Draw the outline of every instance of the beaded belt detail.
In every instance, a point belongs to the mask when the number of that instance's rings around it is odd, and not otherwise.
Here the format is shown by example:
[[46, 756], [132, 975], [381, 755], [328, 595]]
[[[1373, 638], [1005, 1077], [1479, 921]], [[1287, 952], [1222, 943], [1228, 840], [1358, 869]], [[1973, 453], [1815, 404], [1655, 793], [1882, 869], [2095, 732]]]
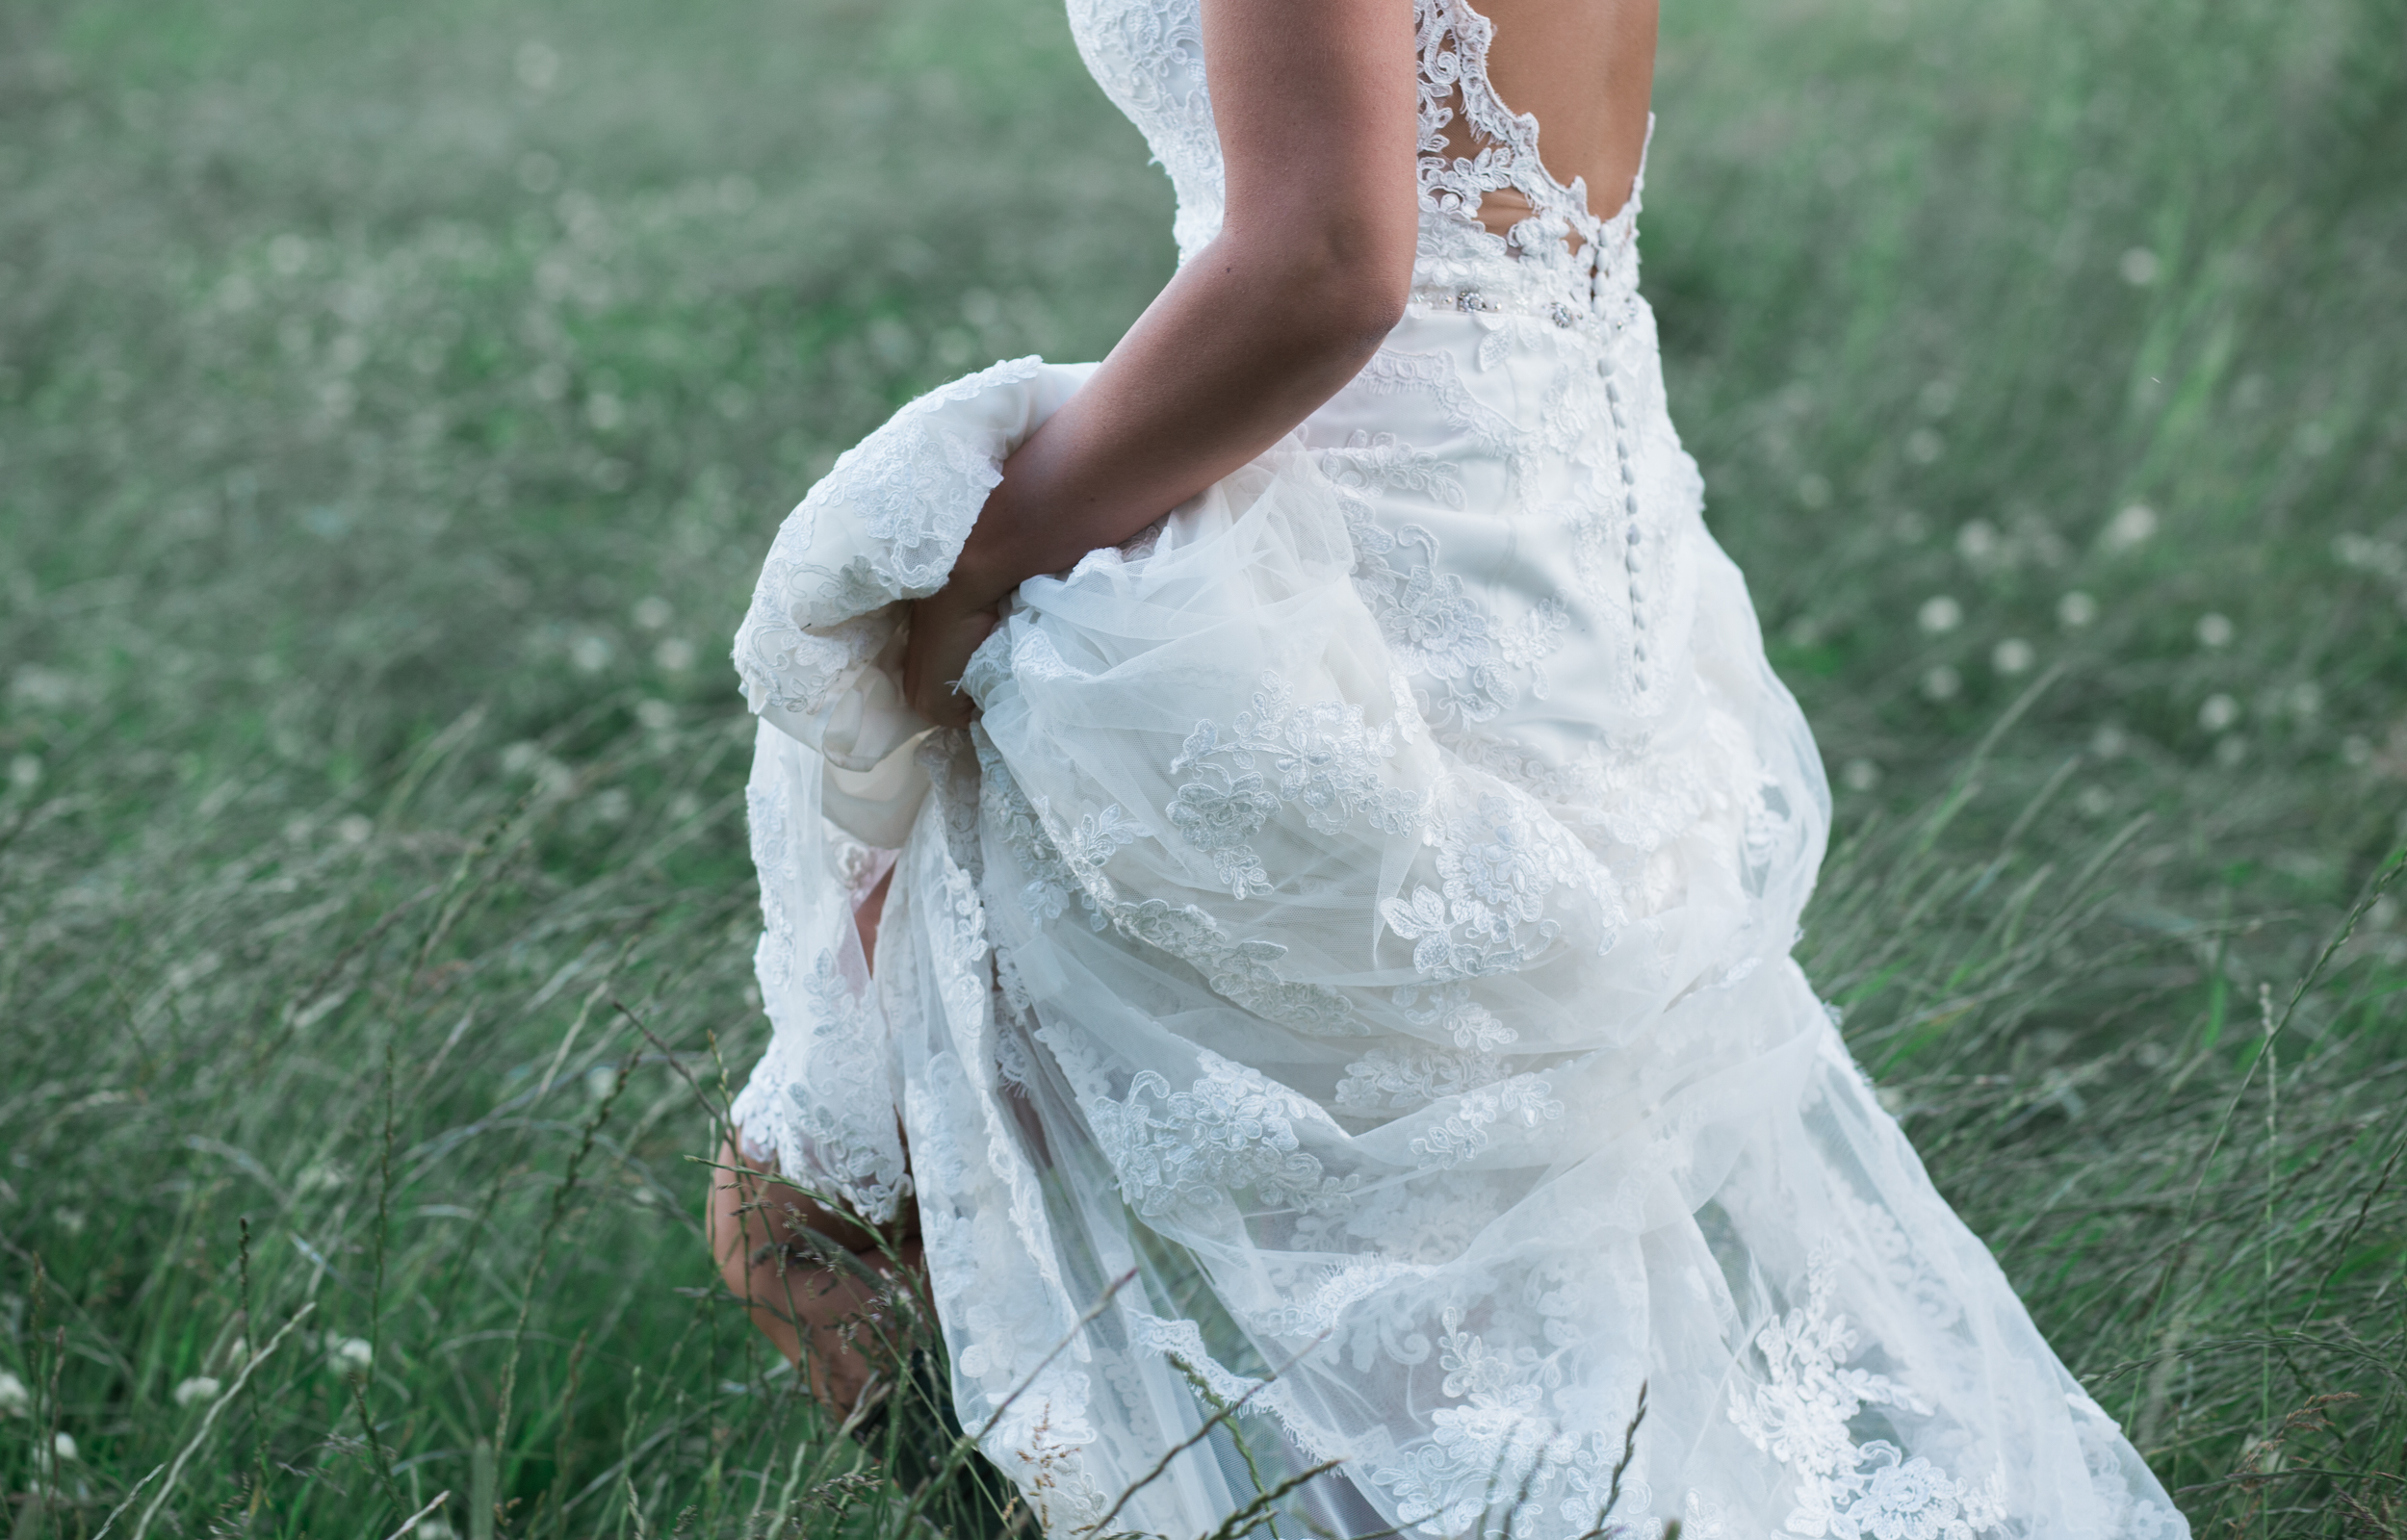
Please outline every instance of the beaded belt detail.
[[1617, 336], [1625, 326], [1636, 300], [1636, 295], [1600, 296], [1595, 308], [1585, 308], [1565, 300], [1512, 294], [1498, 295], [1467, 285], [1415, 284], [1409, 295], [1413, 304], [1472, 315], [1529, 316], [1562, 329], [1601, 329]]

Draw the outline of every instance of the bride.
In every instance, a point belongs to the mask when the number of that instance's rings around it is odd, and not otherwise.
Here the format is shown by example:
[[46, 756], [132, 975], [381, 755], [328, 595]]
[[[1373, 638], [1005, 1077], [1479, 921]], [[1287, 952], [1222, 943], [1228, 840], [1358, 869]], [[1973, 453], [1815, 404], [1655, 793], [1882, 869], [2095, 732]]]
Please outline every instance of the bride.
[[2136, 1454], [2042, 1341], [1991, 1256], [1941, 1200], [1788, 953], [1825, 842], [1828, 800], [1814, 743], [1767, 664], [1742, 578], [1700, 522], [1702, 483], [1670, 424], [1634, 244], [1656, 21], [1644, 0], [1070, 0], [1080, 51], [1175, 181], [1179, 272], [1100, 365], [1005, 362], [917, 400], [840, 461], [778, 532], [734, 654], [760, 728], [748, 805], [765, 922], [757, 969], [774, 1038], [736, 1106], [712, 1222], [725, 1275], [832, 1405], [851, 1406], [872, 1373], [849, 1329], [875, 1294], [824, 1245], [923, 1273], [949, 1355], [953, 1407], [1051, 1537], [1141, 1531], [1185, 1540], [1328, 1461], [1272, 1505], [1327, 1531], [1565, 1540], [1602, 1533], [1873, 1537], [2166, 1537], [2188, 1531]]

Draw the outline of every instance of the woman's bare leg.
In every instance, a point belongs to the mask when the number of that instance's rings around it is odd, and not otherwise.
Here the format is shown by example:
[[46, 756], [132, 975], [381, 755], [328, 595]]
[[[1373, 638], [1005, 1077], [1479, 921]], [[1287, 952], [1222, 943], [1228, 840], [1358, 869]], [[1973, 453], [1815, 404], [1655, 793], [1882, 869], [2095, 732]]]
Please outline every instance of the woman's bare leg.
[[[906, 1198], [902, 1214], [891, 1224], [877, 1228], [825, 1206], [774, 1178], [774, 1163], [748, 1159], [736, 1136], [723, 1144], [712, 1182], [708, 1217], [712, 1247], [727, 1286], [746, 1301], [755, 1322], [786, 1357], [808, 1372], [813, 1395], [840, 1418], [850, 1414], [882, 1360], [892, 1359], [902, 1325], [895, 1307], [899, 1296], [924, 1290], [924, 1269], [916, 1208]], [[892, 877], [891, 869], [856, 906], [854, 916], [865, 957], [874, 961], [877, 929]]]
[[918, 1289], [924, 1265], [914, 1209], [885, 1227], [872, 1227], [815, 1202], [769, 1175], [772, 1164], [747, 1159], [732, 1138], [721, 1149], [719, 1168], [713, 1169], [709, 1218], [712, 1245], [727, 1286], [747, 1301], [753, 1320], [782, 1353], [809, 1373], [812, 1393], [840, 1417], [849, 1414], [871, 1378], [899, 1345], [897, 1334], [908, 1328], [897, 1307], [901, 1297]]

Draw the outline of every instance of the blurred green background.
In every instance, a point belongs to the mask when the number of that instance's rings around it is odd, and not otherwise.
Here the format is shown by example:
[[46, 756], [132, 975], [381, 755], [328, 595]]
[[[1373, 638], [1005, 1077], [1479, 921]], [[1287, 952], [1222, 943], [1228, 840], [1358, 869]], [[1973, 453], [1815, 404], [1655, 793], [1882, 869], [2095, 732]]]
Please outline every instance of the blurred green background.
[[[709, 0], [709, 4], [25, 0], [0, 11], [0, 1470], [13, 1537], [127, 1532], [383, 1534], [446, 1490], [421, 1533], [879, 1533], [918, 1521], [750, 1343], [694, 1238], [712, 1103], [760, 1047], [739, 792], [748, 734], [723, 651], [777, 521], [839, 451], [919, 390], [1005, 355], [1100, 356], [1171, 270], [1168, 192], [1041, 0]], [[2399, 0], [1678, 0], [1667, 9], [1643, 250], [1677, 419], [1834, 778], [1841, 839], [1801, 951], [1949, 1194], [1991, 1242], [2058, 1345], [2199, 1517], [2264, 1533], [2407, 1534], [2407, 1202], [2400, 1197], [2407, 926], [2374, 879], [2407, 828], [2407, 4]], [[241, 1363], [306, 1304], [311, 1313], [236, 1393]]]

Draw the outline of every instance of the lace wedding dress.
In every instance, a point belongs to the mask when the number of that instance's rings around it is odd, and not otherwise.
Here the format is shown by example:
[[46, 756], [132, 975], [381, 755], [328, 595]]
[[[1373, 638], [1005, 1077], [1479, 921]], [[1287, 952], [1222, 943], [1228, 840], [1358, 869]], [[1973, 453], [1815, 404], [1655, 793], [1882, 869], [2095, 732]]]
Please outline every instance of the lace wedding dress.
[[[1825, 844], [1827, 794], [1808, 729], [1765, 660], [1744, 582], [1700, 522], [1701, 481], [1668, 420], [1652, 316], [1637, 292], [1636, 202], [1600, 220], [1540, 162], [1537, 122], [1509, 112], [1486, 81], [1489, 23], [1459, 0], [1418, 0], [1421, 233], [1410, 314], [1357, 379], [1280, 446], [1128, 544], [1022, 586], [964, 680], [983, 714], [969, 732], [933, 732], [900, 701], [901, 602], [939, 588], [1007, 453], [1085, 378], [1085, 367], [1006, 362], [918, 400], [838, 463], [778, 532], [735, 654], [760, 730], [748, 802], [765, 919], [757, 970], [775, 1037], [734, 1110], [747, 1142], [798, 1181], [880, 1220], [916, 1200], [959, 1415], [1055, 1537], [1134, 1530], [1190, 1540], [1313, 1463], [1343, 1461], [1271, 1505], [1327, 1529], [1563, 1540], [1598, 1533], [1946, 1539], [2187, 1534], [2145, 1465], [2048, 1348], [1984, 1246], [1951, 1214], [1788, 953]], [[1194, 0], [1071, 0], [1081, 51], [1175, 180], [1182, 255], [1216, 233], [1223, 193]], [[892, 867], [873, 979], [855, 937], [850, 906]], [[1482, 194], [1512, 187], [1535, 212], [1503, 239], [1474, 218]], [[1164, 1454], [1238, 1401], [1243, 1407], [1159, 1470]]]

